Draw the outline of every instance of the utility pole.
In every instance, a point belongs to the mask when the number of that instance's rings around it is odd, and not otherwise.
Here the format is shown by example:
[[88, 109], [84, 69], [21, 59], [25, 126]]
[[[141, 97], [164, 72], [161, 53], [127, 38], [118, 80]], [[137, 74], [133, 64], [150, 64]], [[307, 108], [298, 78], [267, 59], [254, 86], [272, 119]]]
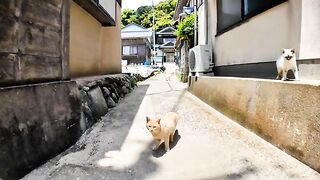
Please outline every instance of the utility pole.
[[153, 30], [153, 65], [155, 62], [155, 57], [156, 53], [155, 44], [155, 32], [156, 34], [155, 27], [155, 13], [154, 0], [152, 0], [152, 4], [153, 14], [153, 28], [152, 26]]

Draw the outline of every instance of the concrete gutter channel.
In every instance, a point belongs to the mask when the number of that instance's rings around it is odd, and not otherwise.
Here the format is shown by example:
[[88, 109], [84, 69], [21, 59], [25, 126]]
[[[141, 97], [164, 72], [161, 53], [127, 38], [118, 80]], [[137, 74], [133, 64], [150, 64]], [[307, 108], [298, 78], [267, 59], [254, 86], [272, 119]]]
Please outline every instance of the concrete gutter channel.
[[88, 130], [96, 122], [107, 113], [109, 108], [115, 107], [119, 101], [129, 93], [137, 86], [137, 82], [145, 79], [138, 75], [117, 74], [115, 75], [110, 75], [71, 80], [72, 81], [59, 81], [55, 82], [4, 88], [0, 88], [0, 100], [3, 105], [0, 110], [0, 179], [16, 179], [20, 178], [37, 167], [64, 151], [75, 143], [82, 134]]
[[284, 82], [280, 81], [272, 80], [241, 78], [217, 77], [204, 77], [192, 77], [189, 82], [189, 91], [206, 103], [243, 126], [259, 135], [272, 144], [319, 172], [320, 172], [320, 83], [317, 81], [288, 81]]

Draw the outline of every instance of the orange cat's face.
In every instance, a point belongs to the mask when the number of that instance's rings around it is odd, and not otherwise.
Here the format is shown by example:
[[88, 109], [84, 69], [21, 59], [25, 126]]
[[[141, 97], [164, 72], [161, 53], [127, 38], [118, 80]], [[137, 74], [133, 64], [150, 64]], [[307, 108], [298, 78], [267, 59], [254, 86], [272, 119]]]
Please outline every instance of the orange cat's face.
[[148, 117], [146, 117], [146, 126], [147, 128], [153, 136], [156, 136], [161, 133], [160, 119], [154, 119], [156, 120], [151, 119]]

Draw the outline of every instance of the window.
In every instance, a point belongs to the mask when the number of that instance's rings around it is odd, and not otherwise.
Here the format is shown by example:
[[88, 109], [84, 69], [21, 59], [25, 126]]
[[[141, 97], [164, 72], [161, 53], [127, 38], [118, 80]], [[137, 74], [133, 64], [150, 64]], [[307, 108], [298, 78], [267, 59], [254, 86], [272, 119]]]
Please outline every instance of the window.
[[123, 55], [137, 55], [138, 53], [138, 47], [136, 46], [123, 46]]
[[136, 46], [131, 46], [130, 50], [130, 54], [133, 55], [137, 55], [138, 53], [138, 47]]
[[130, 55], [130, 46], [123, 46], [123, 55]]
[[277, 5], [285, 1], [283, 0], [266, 0], [262, 2], [261, 1], [253, 0], [244, 0], [244, 15], [245, 17], [249, 17], [257, 14]]
[[266, 0], [262, 1], [252, 0], [218, 0], [217, 2], [218, 24], [217, 30], [218, 34], [222, 33], [230, 29], [243, 21], [252, 17], [277, 5], [286, 1], [288, 0]]
[[163, 41], [164, 44], [170, 42], [171, 42], [175, 43], [176, 41], [176, 39], [174, 38], [164, 38]]
[[243, 0], [219, 0], [218, 3], [218, 31], [220, 31], [242, 20], [241, 15], [241, 1]]

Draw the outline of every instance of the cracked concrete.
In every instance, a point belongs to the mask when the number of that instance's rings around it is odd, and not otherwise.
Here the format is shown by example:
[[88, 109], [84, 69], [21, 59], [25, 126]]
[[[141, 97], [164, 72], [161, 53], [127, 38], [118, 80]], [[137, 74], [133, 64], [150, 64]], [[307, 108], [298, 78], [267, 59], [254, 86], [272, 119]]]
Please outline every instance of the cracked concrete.
[[[172, 75], [173, 65], [167, 65], [168, 73], [155, 76], [142, 83], [104, 117], [83, 135], [75, 145], [65, 152], [49, 161], [45, 164], [24, 177], [24, 179], [132, 179], [211, 179], [216, 180], [235, 179], [320, 179], [319, 173], [278, 149], [254, 134], [221, 114], [199, 100], [185, 90], [186, 85], [176, 81], [172, 76], [169, 82], [167, 76]], [[170, 111], [176, 111], [181, 117], [170, 152], [165, 153], [163, 145], [155, 152], [151, 151], [152, 138], [145, 126], [145, 116], [160, 117]]]

